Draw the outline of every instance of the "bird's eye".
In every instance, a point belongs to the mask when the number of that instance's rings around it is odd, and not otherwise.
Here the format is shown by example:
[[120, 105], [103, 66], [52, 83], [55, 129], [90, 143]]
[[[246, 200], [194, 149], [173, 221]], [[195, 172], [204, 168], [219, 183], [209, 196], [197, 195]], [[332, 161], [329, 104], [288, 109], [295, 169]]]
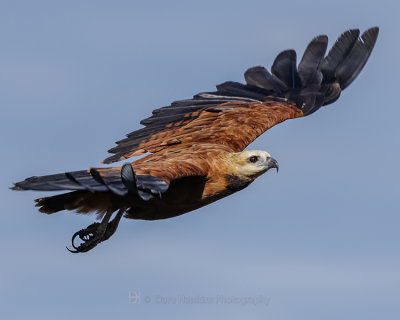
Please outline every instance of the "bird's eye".
[[258, 156], [251, 156], [249, 159], [250, 162], [253, 163], [257, 162], [259, 158]]

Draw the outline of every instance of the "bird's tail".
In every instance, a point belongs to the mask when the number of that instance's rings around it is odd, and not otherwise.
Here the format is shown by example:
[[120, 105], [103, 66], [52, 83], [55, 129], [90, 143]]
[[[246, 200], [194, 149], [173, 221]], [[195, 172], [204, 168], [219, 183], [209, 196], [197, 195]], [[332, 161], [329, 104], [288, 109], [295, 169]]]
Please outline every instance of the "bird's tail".
[[55, 213], [64, 210], [75, 210], [79, 213], [84, 213], [97, 212], [100, 216], [104, 214], [109, 208], [113, 206], [112, 201], [109, 194], [92, 193], [87, 191], [74, 191], [53, 196], [36, 199], [36, 207], [39, 207], [39, 211], [44, 213], [49, 214]]

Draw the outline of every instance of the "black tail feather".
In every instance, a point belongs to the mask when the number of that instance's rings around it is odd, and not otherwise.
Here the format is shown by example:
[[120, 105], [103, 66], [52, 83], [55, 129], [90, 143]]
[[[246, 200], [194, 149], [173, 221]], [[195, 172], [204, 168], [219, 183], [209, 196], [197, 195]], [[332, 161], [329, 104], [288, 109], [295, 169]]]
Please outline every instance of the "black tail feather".
[[50, 214], [58, 212], [64, 210], [68, 208], [68, 204], [76, 202], [76, 200], [86, 191], [74, 191], [72, 192], [66, 193], [49, 197], [42, 198], [36, 199], [36, 207], [39, 207], [39, 211], [45, 213]]

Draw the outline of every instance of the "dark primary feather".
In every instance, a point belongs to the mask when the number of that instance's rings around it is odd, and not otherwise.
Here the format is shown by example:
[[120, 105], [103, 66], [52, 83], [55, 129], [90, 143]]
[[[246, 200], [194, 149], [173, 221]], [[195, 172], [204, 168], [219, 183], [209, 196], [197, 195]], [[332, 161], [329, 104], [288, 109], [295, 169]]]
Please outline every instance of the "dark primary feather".
[[320, 85], [322, 78], [322, 74], [320, 68], [321, 61], [324, 57], [327, 47], [328, 41], [328, 37], [324, 35], [317, 37], [313, 39], [307, 47], [300, 62], [298, 67], [298, 71], [300, 76], [303, 87], [308, 87], [314, 85]]
[[358, 29], [353, 29], [345, 32], [338, 38], [326, 57], [323, 61], [321, 66], [321, 70], [323, 74], [324, 83], [328, 83], [335, 79], [335, 73], [338, 67], [343, 61], [349, 53], [358, 39], [360, 32]]
[[[261, 101], [266, 97], [264, 96], [268, 95], [272, 93], [265, 89], [264, 88], [254, 87], [231, 81], [228, 81], [216, 86], [218, 92], [211, 93], [211, 94], [223, 96], [232, 98], [230, 101], [235, 100], [245, 101], [248, 102]], [[202, 93], [197, 96], [205, 96], [210, 93]]]
[[284, 91], [288, 91], [288, 88], [284, 82], [274, 75], [270, 74], [267, 69], [261, 66], [257, 66], [249, 69], [245, 72], [244, 76], [245, 80], [248, 85], [266, 89], [280, 94]]
[[355, 79], [364, 66], [368, 59], [374, 47], [379, 31], [378, 27], [372, 28], [363, 33], [362, 37], [355, 44], [350, 52], [342, 63], [338, 68], [335, 74], [335, 76], [343, 90]]
[[272, 75], [274, 75], [286, 84], [287, 87], [292, 89], [301, 87], [301, 81], [297, 70], [296, 63], [297, 56], [295, 50], [287, 50], [280, 53], [276, 58], [271, 68]]
[[128, 190], [129, 191], [133, 193], [133, 194], [138, 192], [136, 175], [135, 174], [130, 164], [125, 164], [122, 166], [121, 173], [121, 179], [124, 185]]
[[168, 183], [161, 179], [150, 175], [135, 175], [130, 164], [125, 164], [121, 171], [119, 168], [107, 169], [97, 169], [93, 168], [88, 171], [85, 170], [52, 175], [28, 178], [21, 182], [16, 183], [12, 190], [32, 190], [49, 191], [72, 190], [85, 190], [93, 192], [111, 192], [119, 196], [125, 196], [130, 192], [138, 195], [144, 200], [148, 200], [155, 197], [158, 197], [168, 189]]

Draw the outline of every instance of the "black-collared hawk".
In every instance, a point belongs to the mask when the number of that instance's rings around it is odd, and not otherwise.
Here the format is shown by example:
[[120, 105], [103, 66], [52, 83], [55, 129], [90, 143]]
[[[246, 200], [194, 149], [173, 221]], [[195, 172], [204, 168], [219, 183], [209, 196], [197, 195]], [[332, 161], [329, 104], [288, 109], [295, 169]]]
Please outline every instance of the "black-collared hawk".
[[[103, 221], [94, 223], [86, 228], [75, 233], [72, 239], [73, 252], [86, 252], [111, 236], [116, 230], [121, 217], [150, 220], [170, 218], [202, 207], [245, 188], [260, 175], [272, 168], [278, 169], [278, 163], [266, 151], [243, 151], [249, 144], [268, 129], [285, 120], [307, 116], [338, 99], [342, 91], [356, 78], [368, 59], [378, 36], [378, 28], [374, 27], [361, 34], [357, 29], [347, 31], [340, 36], [327, 55], [328, 38], [324, 34], [314, 38], [307, 47], [298, 65], [296, 61], [296, 52], [292, 50], [283, 51], [275, 58], [270, 71], [260, 65], [249, 69], [244, 74], [246, 84], [228, 82], [218, 85], [215, 92], [199, 93], [191, 99], [177, 101], [168, 106], [154, 110], [152, 116], [140, 122], [145, 127], [129, 133], [126, 138], [117, 142], [117, 146], [109, 150], [113, 155], [102, 161], [107, 164], [142, 155], [148, 155], [120, 167], [100, 168], [29, 178], [14, 185], [13, 190], [69, 191], [58, 195], [37, 199], [36, 204], [40, 211], [49, 214], [64, 210], [74, 210], [79, 213], [96, 212]], [[80, 244], [75, 244], [76, 237], [80, 237]]]

